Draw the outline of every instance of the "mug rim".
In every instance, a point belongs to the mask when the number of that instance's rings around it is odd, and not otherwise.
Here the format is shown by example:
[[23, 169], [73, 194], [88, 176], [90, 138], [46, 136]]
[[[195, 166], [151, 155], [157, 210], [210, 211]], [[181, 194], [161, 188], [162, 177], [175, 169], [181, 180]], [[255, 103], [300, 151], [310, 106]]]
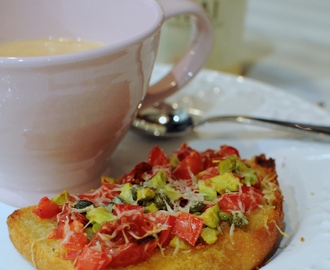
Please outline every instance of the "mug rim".
[[74, 52], [65, 54], [62, 54], [39, 56], [9, 57], [5, 56], [0, 56], [0, 67], [27, 67], [31, 66], [35, 67], [57, 65], [62, 64], [66, 64], [74, 62], [81, 62], [111, 54], [120, 51], [151, 37], [159, 31], [162, 24], [164, 20], [164, 12], [159, 3], [155, 0], [144, 0], [146, 4], [150, 4], [154, 5], [157, 15], [153, 24], [142, 32], [138, 34], [117, 42], [109, 44], [106, 44], [100, 47], [78, 52]]

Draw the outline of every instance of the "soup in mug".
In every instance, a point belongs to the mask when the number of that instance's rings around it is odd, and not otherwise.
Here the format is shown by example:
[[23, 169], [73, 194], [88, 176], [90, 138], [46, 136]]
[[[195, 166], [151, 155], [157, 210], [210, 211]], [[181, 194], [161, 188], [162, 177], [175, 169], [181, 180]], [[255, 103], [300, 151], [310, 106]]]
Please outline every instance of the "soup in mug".
[[65, 54], [83, 51], [98, 48], [103, 46], [102, 43], [86, 41], [85, 40], [75, 39], [59, 38], [57, 39], [41, 39], [21, 40], [12, 42], [4, 43], [0, 43], [0, 57], [22, 57], [43, 56]]

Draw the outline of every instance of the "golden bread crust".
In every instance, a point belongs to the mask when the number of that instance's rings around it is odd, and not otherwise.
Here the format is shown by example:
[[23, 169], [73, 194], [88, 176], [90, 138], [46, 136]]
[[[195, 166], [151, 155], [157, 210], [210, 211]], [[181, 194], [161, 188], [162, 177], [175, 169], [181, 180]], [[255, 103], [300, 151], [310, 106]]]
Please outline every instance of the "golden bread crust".
[[[199, 245], [188, 251], [182, 251], [173, 256], [173, 248], [167, 248], [165, 252], [165, 257], [160, 253], [159, 249], [155, 250], [149, 260], [141, 263], [124, 268], [115, 268], [118, 269], [129, 269], [133, 270], [152, 269], [168, 270], [183, 269], [228, 269], [243, 270], [256, 269], [264, 264], [269, 257], [273, 252], [280, 234], [278, 227], [282, 227], [283, 217], [283, 210], [282, 206], [283, 200], [281, 192], [278, 184], [274, 160], [266, 158], [263, 154], [246, 162], [258, 171], [264, 177], [261, 183], [262, 188], [268, 195], [271, 191], [271, 196], [264, 198], [264, 206], [245, 215], [249, 220], [249, 225], [239, 228], [235, 228], [234, 233], [230, 236], [230, 226], [223, 227], [223, 232], [215, 244], [209, 245]], [[59, 242], [55, 240], [51, 240], [47, 239], [49, 232], [56, 227], [56, 222], [45, 219], [43, 220], [31, 212], [36, 206], [29, 207], [17, 210], [9, 216], [7, 222], [11, 240], [18, 251], [38, 269], [43, 270], [53, 270], [58, 269], [69, 270], [73, 269], [73, 262], [71, 261], [62, 259], [56, 256], [56, 248]]]

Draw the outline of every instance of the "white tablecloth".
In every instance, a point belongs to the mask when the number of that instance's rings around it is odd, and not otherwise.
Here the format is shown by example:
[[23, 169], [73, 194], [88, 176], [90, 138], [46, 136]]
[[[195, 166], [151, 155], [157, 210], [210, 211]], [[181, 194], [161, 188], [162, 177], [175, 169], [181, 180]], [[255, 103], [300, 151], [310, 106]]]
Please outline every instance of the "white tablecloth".
[[244, 47], [244, 60], [246, 69], [245, 74], [246, 76], [278, 87], [301, 97], [323, 107], [330, 112], [330, 0], [248, 0], [245, 26]]

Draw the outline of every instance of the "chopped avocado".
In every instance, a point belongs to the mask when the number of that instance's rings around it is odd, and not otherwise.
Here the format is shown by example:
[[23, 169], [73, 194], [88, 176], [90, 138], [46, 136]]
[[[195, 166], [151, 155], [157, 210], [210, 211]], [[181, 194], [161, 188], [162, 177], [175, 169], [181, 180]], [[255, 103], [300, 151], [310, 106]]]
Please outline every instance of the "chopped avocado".
[[254, 170], [246, 164], [242, 162], [239, 162], [237, 168], [237, 173], [241, 176], [243, 177], [243, 184], [248, 185], [252, 185], [256, 183], [258, 179], [256, 174]]
[[204, 180], [199, 180], [198, 183], [198, 188], [200, 193], [204, 196], [205, 200], [210, 201], [212, 201], [216, 199], [217, 197], [217, 192], [212, 186], [208, 186]]
[[154, 198], [156, 193], [155, 191], [149, 188], [142, 188], [137, 190], [137, 200], [140, 201], [146, 201], [150, 200]]
[[227, 157], [219, 162], [218, 169], [220, 174], [223, 174], [227, 172], [231, 172], [235, 170], [236, 168], [236, 163], [239, 158], [235, 155], [233, 155], [228, 157]]
[[218, 238], [217, 235], [218, 235], [218, 231], [214, 229], [207, 227], [206, 227], [202, 229], [201, 236], [206, 243], [208, 244], [212, 244], [216, 242]]
[[218, 193], [223, 194], [229, 191], [233, 192], [239, 190], [240, 183], [240, 179], [230, 172], [226, 172], [226, 173], [214, 177], [210, 179], [211, 183], [211, 185]]
[[67, 202], [70, 196], [69, 192], [66, 190], [63, 191], [63, 192], [57, 195], [51, 199], [54, 202], [58, 205], [62, 205]]
[[212, 228], [217, 228], [217, 227], [219, 224], [220, 220], [219, 216], [220, 210], [218, 204], [215, 204], [215, 205], [209, 208], [204, 212], [201, 214], [200, 218], [202, 218], [203, 219], [205, 223], [204, 224], [209, 227]]
[[130, 204], [134, 202], [133, 198], [132, 189], [132, 185], [131, 183], [127, 183], [122, 187], [121, 192], [119, 195], [119, 197], [125, 201], [125, 202]]
[[168, 184], [163, 187], [163, 190], [168, 197], [172, 200], [175, 201], [179, 199], [183, 196], [180, 191], [177, 190], [172, 187]]
[[158, 209], [155, 203], [152, 202], [152, 203], [144, 207], [145, 211], [145, 212], [150, 213], [154, 213], [158, 211]]
[[252, 184], [252, 185], [256, 183], [258, 179], [256, 174], [254, 170], [241, 160], [238, 156], [233, 155], [224, 159], [219, 162], [218, 169], [220, 174], [224, 174], [228, 172], [232, 172], [238, 175], [243, 177], [243, 184], [249, 185]]
[[244, 178], [243, 183], [247, 185], [254, 184], [256, 183], [258, 179], [256, 174], [254, 170], [248, 165], [244, 163], [244, 162], [240, 160], [237, 164], [237, 166], [236, 170], [238, 174]]
[[94, 224], [97, 223], [97, 224], [101, 224], [104, 222], [109, 221], [113, 221], [115, 218], [113, 214], [108, 211], [105, 207], [100, 207], [94, 208], [96, 207], [91, 207], [87, 212], [86, 216], [89, 221]]
[[239, 211], [233, 211], [229, 219], [229, 223], [232, 224], [234, 224], [235, 227], [242, 227], [249, 224], [249, 222], [247, 218]]
[[191, 249], [191, 245], [182, 239], [177, 236], [173, 236], [175, 237], [170, 241], [169, 246], [176, 248], [188, 250]]
[[160, 171], [154, 176], [153, 176], [151, 180], [147, 183], [147, 187], [157, 189], [157, 190], [162, 188], [164, 187], [166, 183], [167, 177], [166, 173], [164, 171]]

